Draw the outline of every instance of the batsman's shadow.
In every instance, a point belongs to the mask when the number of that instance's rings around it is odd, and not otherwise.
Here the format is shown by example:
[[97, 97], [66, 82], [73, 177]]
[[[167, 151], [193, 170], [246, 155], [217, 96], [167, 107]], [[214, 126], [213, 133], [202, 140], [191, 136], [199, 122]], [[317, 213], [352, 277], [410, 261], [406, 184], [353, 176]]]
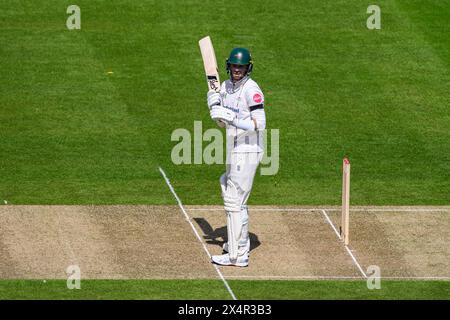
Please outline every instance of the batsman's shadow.
[[[207, 220], [203, 218], [194, 218], [194, 220], [199, 226], [203, 232], [205, 241], [208, 245], [209, 244], [217, 245], [221, 247], [227, 240], [227, 228], [226, 226], [213, 229]], [[257, 235], [249, 231], [250, 243], [250, 251], [258, 247], [261, 243], [259, 240]]]

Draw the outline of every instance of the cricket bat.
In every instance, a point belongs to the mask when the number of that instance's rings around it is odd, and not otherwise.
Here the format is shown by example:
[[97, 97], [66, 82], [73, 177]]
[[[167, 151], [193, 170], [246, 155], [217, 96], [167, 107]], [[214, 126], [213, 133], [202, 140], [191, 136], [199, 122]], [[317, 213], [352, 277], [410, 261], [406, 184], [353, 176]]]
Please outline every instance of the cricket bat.
[[216, 92], [220, 92], [220, 84], [218, 68], [214, 49], [210, 37], [206, 36], [199, 41], [199, 44], [204, 66], [207, 81], [208, 89]]
[[[220, 82], [218, 68], [214, 49], [210, 38], [211, 37], [207, 36], [199, 40], [199, 45], [203, 61], [206, 77], [208, 88], [209, 91], [220, 92]], [[220, 127], [224, 127], [226, 125], [221, 121], [217, 121], [217, 123]]]

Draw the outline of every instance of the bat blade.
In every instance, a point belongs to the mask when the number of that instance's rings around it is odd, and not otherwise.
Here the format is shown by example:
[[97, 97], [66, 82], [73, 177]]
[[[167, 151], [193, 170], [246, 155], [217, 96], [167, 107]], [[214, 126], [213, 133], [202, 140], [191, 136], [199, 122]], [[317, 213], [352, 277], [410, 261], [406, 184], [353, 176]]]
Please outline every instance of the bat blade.
[[214, 49], [210, 38], [211, 37], [207, 36], [199, 40], [199, 45], [203, 61], [206, 77], [207, 83], [209, 90], [212, 90], [216, 92], [220, 92], [220, 82], [218, 68]]

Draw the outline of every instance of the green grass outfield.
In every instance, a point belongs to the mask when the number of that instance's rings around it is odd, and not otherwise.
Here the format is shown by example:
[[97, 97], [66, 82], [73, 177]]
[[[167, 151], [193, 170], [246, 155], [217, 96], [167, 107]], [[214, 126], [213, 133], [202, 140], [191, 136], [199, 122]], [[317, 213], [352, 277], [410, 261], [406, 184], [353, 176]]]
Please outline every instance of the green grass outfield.
[[[447, 91], [450, 80], [450, 0], [381, 0], [376, 2], [382, 9], [382, 30], [368, 31], [366, 25], [368, 3], [357, 0], [315, 1], [239, 1], [239, 12], [229, 1], [106, 1], [79, 0], [75, 2], [81, 9], [81, 31], [66, 30], [66, 8], [74, 2], [66, 0], [31, 1], [19, 0], [2, 0], [0, 7], [0, 203], [25, 204], [174, 204], [175, 200], [158, 172], [158, 165], [164, 168], [184, 204], [220, 204], [221, 200], [218, 178], [224, 169], [223, 165], [174, 165], [171, 161], [171, 133], [179, 127], [193, 131], [194, 120], [202, 120], [204, 130], [216, 126], [209, 118], [205, 101], [206, 85], [197, 40], [206, 35], [212, 36], [220, 68], [232, 47], [243, 46], [251, 49], [255, 63], [253, 76], [265, 93], [268, 128], [280, 129], [280, 170], [276, 176], [257, 176], [249, 204], [272, 205], [331, 205], [340, 203], [342, 157], [349, 156], [352, 163], [351, 202], [355, 205], [448, 205], [450, 201], [450, 96]], [[116, 298], [225, 299], [229, 297], [219, 281], [99, 281], [82, 281], [82, 291], [67, 291], [63, 281], [0, 281], [0, 298]], [[351, 281], [229, 281], [239, 299], [362, 298], [449, 298], [449, 282], [385, 281], [381, 291], [368, 291], [363, 283]]]
[[[192, 299], [199, 300], [232, 299], [220, 280], [81, 280], [81, 289], [67, 289], [65, 280], [50, 280], [45, 283], [41, 280], [0, 280], [0, 300], [9, 299], [145, 299]], [[244, 281], [230, 280], [229, 283], [238, 300], [293, 299], [382, 299], [404, 299], [408, 300], [423, 299], [435, 299], [446, 300], [450, 299], [450, 281], [401, 281], [387, 280], [381, 282], [381, 290], [368, 290], [365, 281], [332, 281], [328, 280], [310, 281], [284, 281], [279, 280], [267, 281]]]
[[[76, 1], [81, 9], [81, 31], [66, 30], [66, 9], [72, 1], [28, 1], [4, 0], [0, 6], [0, 200], [15, 204], [163, 204], [174, 203], [157, 170], [159, 164], [166, 170], [183, 202], [187, 204], [217, 204], [221, 202], [218, 181], [224, 165], [173, 165], [170, 156], [174, 143], [170, 139], [173, 129], [184, 128], [193, 131], [194, 120], [203, 120], [204, 130], [215, 126], [209, 118], [205, 101], [206, 87], [198, 44], [199, 38], [208, 34], [212, 37], [220, 67], [232, 47], [249, 46], [254, 56], [254, 78], [265, 92], [268, 127], [280, 129], [280, 172], [275, 176], [257, 176], [250, 204], [335, 204], [339, 203], [341, 160], [347, 154], [352, 162], [352, 203], [363, 205], [438, 205], [449, 204], [450, 196], [450, 94], [450, 38], [448, 32], [450, 1], [377, 1], [382, 11], [382, 30], [368, 31], [366, 25], [368, 4], [360, 1], [266, 1], [263, 7], [259, 1], [239, 2], [242, 19], [237, 19], [232, 4], [214, 1]], [[227, 76], [221, 68], [222, 80]]]

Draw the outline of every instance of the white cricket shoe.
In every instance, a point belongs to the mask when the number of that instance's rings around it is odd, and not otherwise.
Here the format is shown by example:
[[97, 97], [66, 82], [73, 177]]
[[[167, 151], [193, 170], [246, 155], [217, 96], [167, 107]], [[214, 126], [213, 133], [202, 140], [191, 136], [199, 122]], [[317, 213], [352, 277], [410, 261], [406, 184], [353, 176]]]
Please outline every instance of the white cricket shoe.
[[229, 254], [224, 254], [222, 255], [213, 255], [212, 258], [212, 263], [225, 266], [230, 266], [247, 267], [248, 265], [248, 255], [239, 256], [236, 260], [231, 260]]

